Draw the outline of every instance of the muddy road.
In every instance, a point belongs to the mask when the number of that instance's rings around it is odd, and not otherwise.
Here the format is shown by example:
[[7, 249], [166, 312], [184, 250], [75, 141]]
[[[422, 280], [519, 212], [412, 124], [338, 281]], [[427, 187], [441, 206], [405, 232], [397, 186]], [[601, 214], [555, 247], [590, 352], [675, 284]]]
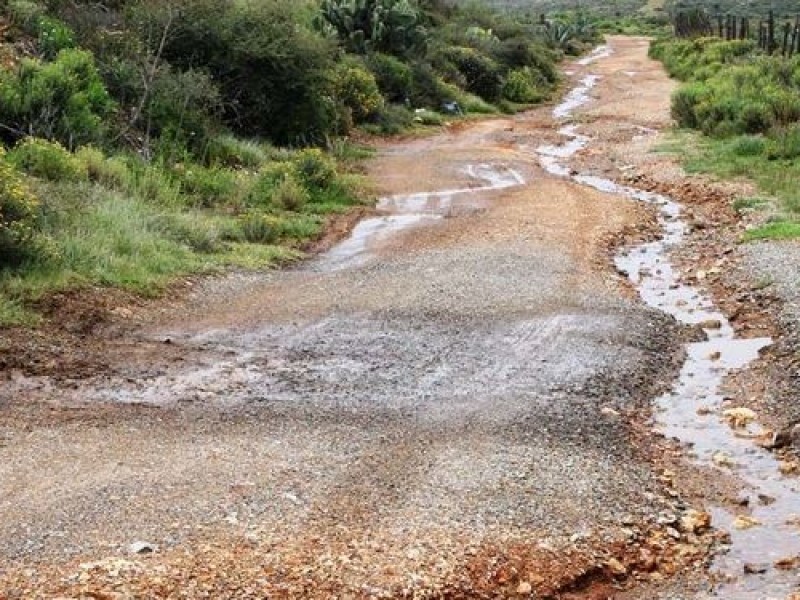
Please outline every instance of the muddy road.
[[[607, 162], [609, 143], [631, 148], [669, 123], [670, 80], [647, 56], [646, 39], [612, 38], [606, 48], [567, 67], [573, 91], [559, 107], [449, 128], [437, 136], [385, 144], [368, 167], [382, 198], [376, 210], [331, 250], [290, 269], [262, 274], [236, 274], [199, 283], [186, 299], [147, 313], [136, 327], [110, 328], [98, 343], [107, 367], [71, 377], [8, 373], [0, 388], [0, 598], [59, 597], [143, 598], [384, 597], [506, 598], [511, 596], [612, 597], [615, 589], [683, 573], [703, 574], [714, 537], [691, 500], [675, 490], [663, 456], [680, 454], [675, 445], [652, 433], [651, 403], [674, 387], [686, 358], [686, 343], [703, 338], [696, 319], [683, 319], [637, 293], [645, 265], [619, 262], [623, 248], [661, 235], [664, 203], [608, 186], [589, 171], [574, 177], [571, 160]], [[737, 486], [726, 481], [709, 486], [722, 496]], [[594, 123], [591, 142], [580, 133], [582, 120]], [[695, 465], [698, 482], [709, 475], [709, 466]]]

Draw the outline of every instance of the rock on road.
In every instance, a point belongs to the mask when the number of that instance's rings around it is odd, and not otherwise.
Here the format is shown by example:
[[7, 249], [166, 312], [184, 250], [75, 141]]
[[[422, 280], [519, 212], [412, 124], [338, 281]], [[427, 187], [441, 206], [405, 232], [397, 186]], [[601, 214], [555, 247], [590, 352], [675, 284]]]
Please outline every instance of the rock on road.
[[[332, 263], [322, 256], [288, 270], [256, 275], [232, 275], [202, 283], [187, 304], [156, 317], [123, 339], [107, 339], [108, 370], [74, 381], [17, 377], [0, 386], [0, 598], [75, 596], [91, 592], [113, 597], [247, 598], [280, 597], [489, 597], [557, 588], [595, 565], [594, 551], [618, 539], [623, 525], [641, 522], [660, 507], [661, 489], [647, 455], [634, 444], [626, 414], [646, 408], [652, 395], [674, 376], [677, 330], [669, 320], [641, 306], [612, 268], [608, 253], [611, 241], [647, 220], [643, 210], [627, 200], [591, 191], [543, 172], [533, 149], [560, 137], [547, 107], [523, 115], [458, 126], [430, 138], [384, 143], [369, 168], [382, 197], [476, 187], [475, 166], [518, 174], [517, 185], [449, 196], [446, 211], [365, 243], [356, 256]], [[569, 66], [576, 74], [603, 71], [596, 107], [624, 107], [614, 113], [622, 128], [661, 126], [662, 113], [631, 109], [626, 98], [670, 85], [661, 70], [646, 58], [647, 42], [614, 38], [614, 65]], [[145, 542], [147, 554], [131, 554], [131, 545]], [[647, 74], [635, 80], [625, 70]]]

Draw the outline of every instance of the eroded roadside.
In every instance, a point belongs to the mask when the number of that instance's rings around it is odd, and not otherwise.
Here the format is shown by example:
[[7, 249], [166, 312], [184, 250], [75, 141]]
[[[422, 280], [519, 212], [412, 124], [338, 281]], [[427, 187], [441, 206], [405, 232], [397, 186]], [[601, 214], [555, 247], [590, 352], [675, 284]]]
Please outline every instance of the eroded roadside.
[[[670, 318], [641, 304], [613, 267], [612, 257], [622, 240], [645, 239], [654, 233], [654, 212], [630, 199], [593, 190], [543, 170], [535, 148], [563, 141], [549, 108], [516, 118], [487, 121], [435, 137], [383, 147], [371, 169], [384, 197], [380, 214], [362, 222], [351, 239], [295, 270], [203, 282], [182, 302], [103, 346], [106, 368], [57, 379], [11, 374], [0, 393], [0, 588], [9, 597], [104, 594], [164, 597], [494, 597], [579, 594], [610, 597], [614, 582], [659, 581], [680, 570], [702, 573], [711, 540], [701, 513], [690, 510], [706, 471], [681, 484], [665, 453], [686, 473], [678, 447], [652, 436], [648, 424], [650, 401], [675, 381], [688, 333]], [[667, 123], [662, 104], [632, 105], [642, 92], [663, 103], [668, 80], [646, 57], [646, 41], [614, 39], [610, 56], [571, 68], [576, 82], [597, 70], [604, 74], [588, 112], [616, 103], [607, 129], [632, 140]], [[644, 79], [614, 69], [614, 60], [640, 64]], [[714, 493], [724, 498], [736, 484], [714, 474]], [[136, 541], [147, 541], [154, 553], [130, 554]], [[594, 143], [579, 158], [601, 164]]]

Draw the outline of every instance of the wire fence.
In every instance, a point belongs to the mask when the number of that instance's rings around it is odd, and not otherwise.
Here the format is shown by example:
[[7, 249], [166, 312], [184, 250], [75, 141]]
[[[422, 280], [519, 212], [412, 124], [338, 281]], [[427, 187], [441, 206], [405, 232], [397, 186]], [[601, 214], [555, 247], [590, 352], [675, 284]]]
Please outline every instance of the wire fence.
[[800, 53], [800, 14], [793, 17], [776, 17], [774, 10], [768, 10], [765, 17], [756, 17], [720, 12], [713, 16], [704, 8], [677, 5], [673, 12], [673, 22], [675, 35], [680, 38], [707, 37], [715, 36], [727, 40], [740, 40], [751, 39], [756, 40], [760, 49], [769, 54], [780, 54], [787, 57]]

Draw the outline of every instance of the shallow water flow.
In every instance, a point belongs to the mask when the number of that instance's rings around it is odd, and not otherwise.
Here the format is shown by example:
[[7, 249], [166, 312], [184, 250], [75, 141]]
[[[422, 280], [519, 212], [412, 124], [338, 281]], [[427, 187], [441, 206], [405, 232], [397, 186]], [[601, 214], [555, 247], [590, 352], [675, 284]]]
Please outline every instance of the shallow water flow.
[[475, 186], [435, 191], [396, 195], [379, 199], [376, 209], [384, 214], [362, 220], [353, 230], [350, 236], [310, 263], [310, 268], [330, 271], [360, 266], [370, 260], [370, 251], [373, 245], [409, 228], [433, 222], [441, 218], [478, 210], [487, 204], [481, 194], [523, 185], [526, 181], [519, 172], [506, 165], [484, 163], [467, 165], [462, 172], [475, 182]]
[[[542, 166], [553, 175], [569, 177], [576, 182], [604, 192], [625, 196], [657, 207], [663, 235], [659, 240], [642, 244], [619, 254], [616, 259], [618, 269], [627, 274], [645, 303], [671, 315], [682, 323], [700, 325], [707, 336], [705, 341], [687, 345], [687, 357], [678, 380], [671, 391], [655, 400], [657, 426], [666, 436], [675, 438], [692, 449], [692, 455], [699, 462], [712, 468], [729, 469], [746, 484], [751, 501], [751, 527], [736, 529], [744, 523], [722, 508], [712, 510], [714, 526], [731, 533], [731, 543], [727, 552], [716, 558], [713, 568], [723, 581], [713, 592], [713, 596], [735, 600], [754, 600], [781, 599], [797, 589], [797, 575], [774, 568], [775, 561], [800, 555], [800, 528], [794, 520], [800, 513], [800, 496], [796, 479], [781, 476], [775, 455], [754, 445], [752, 438], [761, 433], [757, 424], [741, 424], [734, 430], [724, 419], [725, 405], [721, 390], [725, 376], [758, 358], [760, 351], [772, 342], [769, 338], [739, 339], [727, 319], [701, 291], [683, 282], [681, 275], [670, 261], [670, 252], [683, 242], [688, 229], [679, 204], [669, 197], [617, 184], [613, 181], [592, 175], [577, 174], [560, 162], [588, 146], [592, 140], [577, 132], [577, 126], [568, 124], [559, 131], [569, 139], [561, 146], [543, 146], [537, 150]], [[589, 94], [599, 78], [588, 75], [553, 113], [556, 118], [568, 120], [575, 109], [591, 100]], [[746, 570], [760, 573], [744, 576]]]

